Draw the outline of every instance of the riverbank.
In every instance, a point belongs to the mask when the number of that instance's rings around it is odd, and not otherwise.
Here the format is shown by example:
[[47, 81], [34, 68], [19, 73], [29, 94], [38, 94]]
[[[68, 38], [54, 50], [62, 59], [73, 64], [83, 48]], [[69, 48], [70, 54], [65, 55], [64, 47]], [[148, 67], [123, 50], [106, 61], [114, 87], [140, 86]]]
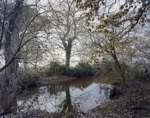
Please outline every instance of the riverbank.
[[53, 84], [59, 82], [63, 82], [77, 79], [81, 79], [79, 77], [67, 76], [52, 76], [48, 77], [40, 78], [38, 81], [38, 85], [46, 85]]
[[92, 114], [93, 114], [99, 118], [150, 118], [150, 81], [148, 80], [139, 80], [135, 79], [133, 80], [129, 80], [128, 79], [127, 84], [129, 88], [127, 89], [122, 90], [122, 95], [118, 97], [115, 98], [117, 99], [114, 99], [105, 103], [104, 103], [101, 105], [92, 110]]
[[[36, 117], [37, 118], [52, 118], [50, 117], [59, 118], [89, 118], [87, 117], [92, 118], [150, 118], [150, 81], [148, 80], [134, 79], [132, 80], [127, 80], [127, 84], [129, 88], [121, 91], [121, 95], [117, 96], [115, 96], [115, 99], [113, 99], [100, 105], [95, 108], [90, 112], [86, 114], [84, 113], [49, 113], [45, 111], [27, 111], [16, 113], [8, 114], [2, 117], [5, 118], [27, 118], [31, 117], [30, 118]], [[66, 81], [71, 80], [78, 79], [80, 78], [73, 77], [61, 76], [58, 76], [54, 77], [50, 77], [44, 78], [42, 79], [40, 84], [45, 84], [43, 85], [49, 84]]]
[[[131, 80], [127, 80], [127, 84], [129, 88], [125, 89], [124, 88], [121, 92], [121, 95], [117, 96], [114, 96], [113, 99], [98, 106], [91, 111], [90, 115], [94, 117], [101, 118], [150, 118], [150, 81], [148, 80], [137, 79], [133, 79]], [[67, 79], [67, 76], [63, 77], [56, 77], [55, 81], [52, 81], [52, 83], [55, 82], [59, 82], [76, 79], [80, 79], [74, 77]], [[88, 116], [80, 115], [82, 116], [78, 115], [79, 116], [74, 115], [73, 118], [85, 118]], [[108, 84], [114, 84], [114, 82], [112, 82]]]

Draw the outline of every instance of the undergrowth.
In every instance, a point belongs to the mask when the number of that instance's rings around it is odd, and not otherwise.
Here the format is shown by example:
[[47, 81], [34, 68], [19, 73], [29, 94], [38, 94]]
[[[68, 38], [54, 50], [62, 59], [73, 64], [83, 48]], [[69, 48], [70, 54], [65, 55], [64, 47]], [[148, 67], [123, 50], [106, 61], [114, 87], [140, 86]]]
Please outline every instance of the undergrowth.
[[85, 63], [84, 62], [80, 62], [74, 67], [69, 67], [71, 68], [64, 66], [66, 65], [63, 65], [56, 61], [52, 61], [54, 62], [50, 62], [50, 64], [46, 72], [46, 76], [62, 75], [72, 76], [81, 77], [94, 76], [97, 70], [94, 66], [89, 66]]

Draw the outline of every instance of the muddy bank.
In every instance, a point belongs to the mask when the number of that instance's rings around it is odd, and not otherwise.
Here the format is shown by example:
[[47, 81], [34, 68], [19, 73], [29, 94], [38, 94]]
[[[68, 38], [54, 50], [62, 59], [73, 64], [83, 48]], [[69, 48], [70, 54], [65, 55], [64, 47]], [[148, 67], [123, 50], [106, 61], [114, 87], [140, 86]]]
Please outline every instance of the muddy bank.
[[92, 110], [91, 114], [93, 114], [99, 118], [150, 118], [150, 81], [136, 80], [132, 80], [127, 82], [129, 88], [124, 90], [122, 90], [122, 95], [118, 97], [115, 98], [117, 99], [114, 99], [96, 107], [96, 108]]
[[82, 78], [70, 76], [54, 76], [50, 77], [40, 78], [38, 82], [39, 85], [45, 85], [54, 84], [59, 82], [63, 82], [73, 80], [80, 79]]
[[15, 113], [11, 113], [1, 117], [0, 118], [87, 118], [91, 116], [89, 114], [79, 113], [73, 114], [75, 113], [64, 113], [66, 112], [62, 113], [50, 113], [45, 111], [35, 110], [34, 111], [30, 111]]

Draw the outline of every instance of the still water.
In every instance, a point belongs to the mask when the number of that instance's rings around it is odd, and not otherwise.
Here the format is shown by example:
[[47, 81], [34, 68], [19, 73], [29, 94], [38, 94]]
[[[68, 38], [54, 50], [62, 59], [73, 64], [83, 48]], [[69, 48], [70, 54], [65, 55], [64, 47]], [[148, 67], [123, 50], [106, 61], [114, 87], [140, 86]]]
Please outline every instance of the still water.
[[109, 96], [110, 94], [110, 90], [112, 87], [111, 85], [105, 84], [100, 84], [99, 82], [95, 82], [95, 79], [91, 78], [83, 78], [85, 79], [67, 81], [67, 82], [56, 83], [54, 84], [43, 86], [42, 86], [33, 91], [32, 94], [25, 96], [17, 101], [18, 111], [31, 110], [37, 109], [44, 110], [48, 111], [49, 112], [67, 111], [68, 112], [76, 110], [76, 111], [89, 112], [91, 112], [89, 111], [102, 103], [110, 100]]

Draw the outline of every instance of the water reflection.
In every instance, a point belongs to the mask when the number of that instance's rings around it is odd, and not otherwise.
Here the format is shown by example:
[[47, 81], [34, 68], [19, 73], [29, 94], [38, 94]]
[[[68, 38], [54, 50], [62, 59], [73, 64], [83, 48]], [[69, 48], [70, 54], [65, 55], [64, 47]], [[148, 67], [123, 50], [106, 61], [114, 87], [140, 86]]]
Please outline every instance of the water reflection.
[[18, 106], [18, 110], [22, 111], [25, 110], [29, 110], [38, 109], [45, 110], [49, 112], [59, 111], [63, 111], [72, 112], [76, 110], [79, 110], [83, 112], [87, 112], [104, 102], [109, 100], [109, 92], [111, 87], [110, 85], [95, 83], [90, 79], [91, 80], [78, 80], [70, 81], [62, 83], [57, 83], [57, 84], [39, 87], [37, 91], [33, 94], [17, 101]]
[[66, 95], [66, 99], [64, 101], [62, 112], [66, 111], [69, 112], [73, 112], [73, 106], [72, 105], [70, 92], [69, 85], [66, 85], [66, 90], [65, 91]]

